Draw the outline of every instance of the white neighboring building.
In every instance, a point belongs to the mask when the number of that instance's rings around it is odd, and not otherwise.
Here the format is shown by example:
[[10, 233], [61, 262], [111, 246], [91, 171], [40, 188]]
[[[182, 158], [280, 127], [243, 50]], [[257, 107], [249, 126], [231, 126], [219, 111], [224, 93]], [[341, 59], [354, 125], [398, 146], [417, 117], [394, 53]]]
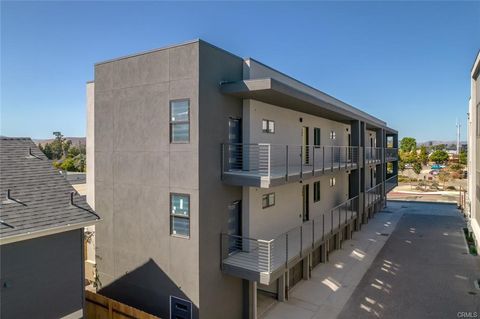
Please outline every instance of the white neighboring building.
[[471, 224], [478, 246], [480, 237], [480, 158], [479, 154], [480, 146], [480, 85], [479, 77], [480, 71], [480, 51], [475, 60], [471, 73], [471, 94], [469, 106], [468, 133], [468, 187], [467, 212], [470, 218]]

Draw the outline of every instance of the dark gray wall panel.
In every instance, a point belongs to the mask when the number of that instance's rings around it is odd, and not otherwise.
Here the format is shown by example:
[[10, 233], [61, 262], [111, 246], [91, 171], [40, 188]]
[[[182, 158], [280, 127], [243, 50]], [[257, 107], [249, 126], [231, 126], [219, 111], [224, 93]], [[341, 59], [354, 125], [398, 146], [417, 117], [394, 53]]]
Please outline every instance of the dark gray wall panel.
[[1, 319], [42, 318], [60, 318], [83, 309], [83, 230], [75, 230], [67, 232], [0, 246], [1, 266], [1, 306], [0, 315]]

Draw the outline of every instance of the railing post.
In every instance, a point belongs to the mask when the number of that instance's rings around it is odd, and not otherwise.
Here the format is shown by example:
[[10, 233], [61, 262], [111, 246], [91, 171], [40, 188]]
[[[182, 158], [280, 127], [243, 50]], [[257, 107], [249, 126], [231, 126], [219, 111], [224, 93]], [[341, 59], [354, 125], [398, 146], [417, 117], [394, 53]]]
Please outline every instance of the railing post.
[[301, 225], [300, 228], [300, 257], [302, 257], [303, 253], [303, 225]]
[[339, 215], [338, 213], [339, 216], [338, 221], [339, 221], [338, 225], [339, 229], [341, 225], [341, 210], [342, 206], [341, 205], [338, 209]]
[[315, 219], [313, 219], [312, 222], [312, 249], [314, 248], [315, 240]]
[[322, 146], [322, 172], [324, 175], [325, 169], [325, 146]]
[[289, 148], [287, 144], [286, 147], [286, 181], [288, 181], [289, 171], [289, 158], [288, 153], [289, 155]]
[[322, 242], [324, 239], [325, 231], [324, 233], [325, 227], [325, 215], [323, 212], [322, 217]]
[[286, 234], [286, 257], [285, 264], [285, 268], [288, 268], [288, 231]]
[[331, 172], [333, 172], [334, 154], [334, 148], [335, 147], [331, 146]]
[[269, 144], [267, 144], [268, 155], [267, 156], [268, 163], [267, 164], [267, 170], [268, 178], [270, 181], [271, 171], [271, 145]]
[[271, 244], [271, 241], [269, 241], [267, 245], [268, 261], [267, 259], [268, 264], [267, 267], [268, 273], [271, 273], [271, 246], [270, 248]]
[[303, 156], [303, 145], [301, 146], [300, 161], [300, 167], [301, 169], [300, 173], [300, 177], [303, 178], [303, 159], [304, 161]]
[[312, 149], [312, 176], [315, 176], [315, 146], [313, 146]]
[[220, 268], [223, 270], [223, 260], [225, 259], [224, 242], [224, 235], [222, 232], [220, 235], [221, 240], [220, 244], [221, 258]]
[[345, 153], [345, 168], [347, 168], [348, 158], [348, 147], [349, 146], [345, 147], [346, 152]]
[[222, 155], [221, 153], [222, 158], [221, 159], [221, 178], [223, 181], [225, 166], [225, 144], [222, 143], [221, 146], [221, 151]]
[[333, 234], [333, 210], [331, 210], [331, 232], [329, 233]]

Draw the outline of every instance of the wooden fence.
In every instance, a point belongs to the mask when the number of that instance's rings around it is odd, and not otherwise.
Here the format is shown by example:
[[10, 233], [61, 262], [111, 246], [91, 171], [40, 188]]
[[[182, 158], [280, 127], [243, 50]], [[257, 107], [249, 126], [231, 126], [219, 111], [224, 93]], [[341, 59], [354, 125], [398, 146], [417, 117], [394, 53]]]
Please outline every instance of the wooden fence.
[[85, 291], [86, 307], [85, 313], [86, 315], [86, 319], [160, 319], [159, 317], [152, 315], [137, 309], [114, 300], [93, 292], [87, 290]]

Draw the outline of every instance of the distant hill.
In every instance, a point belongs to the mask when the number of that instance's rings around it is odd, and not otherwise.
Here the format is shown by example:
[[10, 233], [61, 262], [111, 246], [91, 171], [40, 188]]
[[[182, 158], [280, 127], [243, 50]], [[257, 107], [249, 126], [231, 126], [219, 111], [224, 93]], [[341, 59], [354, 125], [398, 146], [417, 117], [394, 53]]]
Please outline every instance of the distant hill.
[[[432, 141], [420, 142], [416, 144], [419, 146], [432, 146], [441, 144], [448, 145], [456, 145], [456, 140], [449, 141], [433, 140]], [[461, 141], [460, 144], [467, 144], [467, 142], [465, 141]]]
[[[72, 145], [78, 146], [79, 145], [86, 145], [86, 138], [84, 137], [64, 137], [68, 140], [72, 141]], [[44, 145], [45, 143], [49, 143], [53, 141], [55, 139], [53, 138], [49, 139], [33, 139], [34, 143], [38, 145]]]

